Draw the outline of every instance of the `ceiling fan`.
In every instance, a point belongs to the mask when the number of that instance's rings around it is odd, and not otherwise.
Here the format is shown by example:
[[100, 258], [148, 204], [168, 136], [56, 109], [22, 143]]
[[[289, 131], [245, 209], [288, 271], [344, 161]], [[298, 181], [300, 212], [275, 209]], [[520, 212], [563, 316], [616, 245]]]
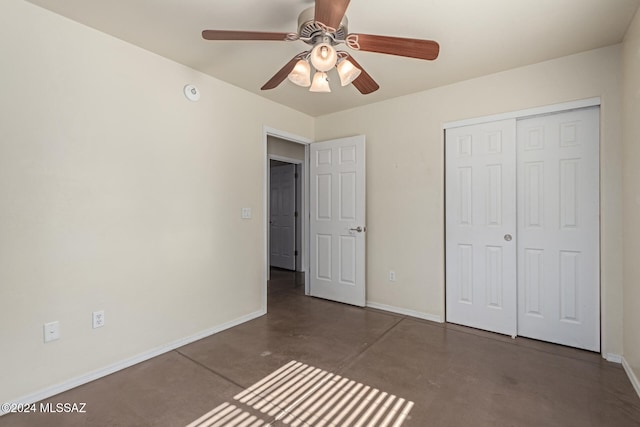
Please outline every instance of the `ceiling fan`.
[[[335, 50], [335, 46], [343, 43], [351, 49], [428, 60], [435, 60], [439, 53], [439, 45], [436, 41], [365, 34], [348, 34], [348, 22], [345, 12], [351, 0], [315, 0], [315, 6], [304, 10], [298, 17], [298, 31], [294, 33], [212, 30], [203, 30], [202, 37], [207, 40], [281, 41], [293, 41], [300, 40], [314, 47], [296, 55], [267, 82], [260, 89], [267, 90], [275, 88], [287, 78], [297, 85], [310, 88], [311, 92], [331, 92], [326, 73], [336, 67], [343, 87], [351, 83], [363, 94], [369, 94], [379, 89], [379, 85], [372, 78], [348, 52]], [[312, 82], [311, 77], [311, 65], [316, 70]]]

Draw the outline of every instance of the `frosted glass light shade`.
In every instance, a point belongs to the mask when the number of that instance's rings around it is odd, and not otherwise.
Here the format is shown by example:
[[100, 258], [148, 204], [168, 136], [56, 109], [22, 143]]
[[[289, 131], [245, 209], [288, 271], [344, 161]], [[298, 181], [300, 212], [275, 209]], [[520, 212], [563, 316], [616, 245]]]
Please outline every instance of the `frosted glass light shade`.
[[321, 71], [315, 73], [312, 84], [309, 90], [312, 92], [331, 92], [328, 80], [328, 75], [324, 72], [319, 72]]
[[310, 59], [312, 64], [316, 70], [323, 72], [329, 71], [336, 65], [337, 59], [337, 54], [334, 48], [328, 43], [320, 43], [314, 47], [310, 55]]
[[305, 60], [301, 59], [296, 64], [294, 68], [288, 76], [288, 79], [295, 84], [304, 87], [310, 87], [311, 83], [310, 75], [311, 71], [309, 63]]
[[349, 60], [345, 59], [338, 64], [337, 69], [340, 79], [342, 87], [352, 83], [361, 73], [361, 69], [356, 68]]

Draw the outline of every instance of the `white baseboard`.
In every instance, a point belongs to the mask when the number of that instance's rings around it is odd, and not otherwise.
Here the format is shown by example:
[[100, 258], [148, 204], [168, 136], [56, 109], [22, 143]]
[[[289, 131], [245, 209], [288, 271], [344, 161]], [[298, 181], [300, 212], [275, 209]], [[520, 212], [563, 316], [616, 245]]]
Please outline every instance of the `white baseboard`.
[[443, 323], [442, 317], [437, 315], [430, 314], [402, 308], [377, 303], [368, 301], [366, 305], [367, 307], [377, 309], [394, 313], [413, 317], [434, 322]]
[[640, 397], [640, 382], [638, 378], [633, 370], [624, 357], [622, 357], [622, 365], [634, 388], [639, 397]]
[[[62, 383], [49, 387], [33, 393], [10, 401], [18, 405], [34, 403], [111, 374], [176, 349], [183, 346], [207, 337], [254, 319], [266, 314], [266, 310], [260, 310], [215, 327], [155, 348], [143, 353], [71, 379]], [[7, 414], [0, 408], [0, 416]]]
[[606, 354], [602, 356], [609, 362], [621, 364], [623, 359], [622, 356], [616, 354], [610, 353], [606, 353]]

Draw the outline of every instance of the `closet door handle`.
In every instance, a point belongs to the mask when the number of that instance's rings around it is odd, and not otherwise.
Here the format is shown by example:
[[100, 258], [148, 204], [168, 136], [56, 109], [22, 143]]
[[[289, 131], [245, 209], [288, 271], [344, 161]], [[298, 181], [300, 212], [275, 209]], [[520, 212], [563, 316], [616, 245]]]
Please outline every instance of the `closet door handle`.
[[512, 235], [510, 234], [505, 234], [504, 236], [504, 240], [508, 242], [512, 240]]

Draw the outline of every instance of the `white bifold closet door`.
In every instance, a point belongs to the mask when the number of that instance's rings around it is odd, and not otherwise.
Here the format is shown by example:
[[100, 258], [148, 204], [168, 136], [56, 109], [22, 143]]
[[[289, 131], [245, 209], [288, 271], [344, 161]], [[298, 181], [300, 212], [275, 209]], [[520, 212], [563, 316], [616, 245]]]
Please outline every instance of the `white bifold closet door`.
[[449, 129], [446, 135], [446, 321], [514, 336], [519, 335], [595, 351], [600, 350], [599, 209], [599, 108], [590, 108], [517, 120], [507, 120]]
[[509, 335], [515, 336], [517, 326], [516, 295], [516, 246], [513, 237], [516, 231], [516, 207], [515, 120], [507, 120], [446, 130], [446, 160], [446, 313], [447, 321]]
[[591, 108], [521, 120], [517, 122], [518, 219], [518, 335], [595, 351], [600, 350], [599, 170], [599, 108]]

